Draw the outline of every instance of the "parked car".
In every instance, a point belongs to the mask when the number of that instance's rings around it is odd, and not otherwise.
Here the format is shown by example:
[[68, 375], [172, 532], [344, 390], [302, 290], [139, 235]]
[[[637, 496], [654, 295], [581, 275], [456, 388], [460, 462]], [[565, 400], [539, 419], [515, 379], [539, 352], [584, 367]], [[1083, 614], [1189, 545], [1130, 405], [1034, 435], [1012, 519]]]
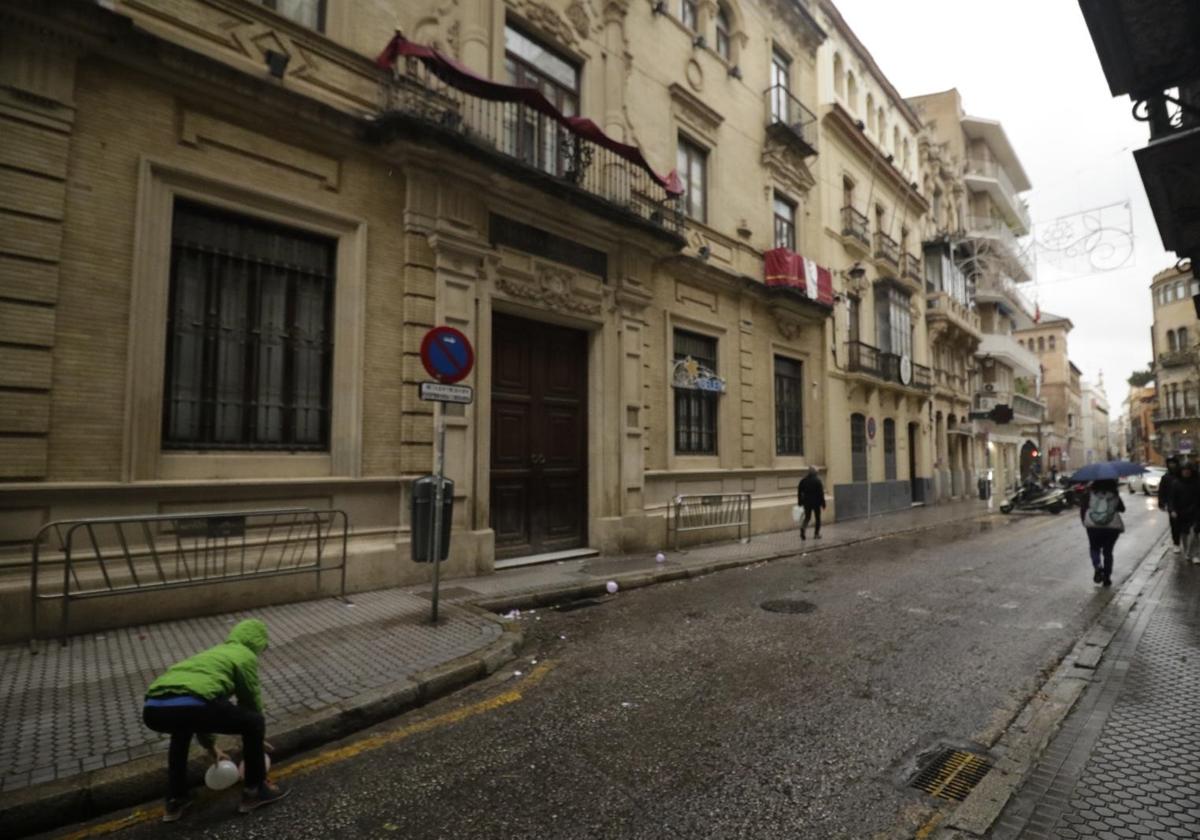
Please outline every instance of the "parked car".
[[1144, 474], [1130, 476], [1128, 480], [1128, 488], [1131, 493], [1144, 493], [1148, 495], [1156, 495], [1162, 477], [1166, 472], [1165, 468], [1157, 466], [1149, 466]]

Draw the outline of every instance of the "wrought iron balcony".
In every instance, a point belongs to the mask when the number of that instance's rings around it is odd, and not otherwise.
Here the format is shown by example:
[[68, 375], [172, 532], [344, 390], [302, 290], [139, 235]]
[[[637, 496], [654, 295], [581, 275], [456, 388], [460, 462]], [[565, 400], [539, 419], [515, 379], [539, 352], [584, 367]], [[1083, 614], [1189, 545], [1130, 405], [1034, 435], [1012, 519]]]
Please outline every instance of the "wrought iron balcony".
[[849, 341], [847, 345], [847, 371], [865, 373], [884, 382], [895, 383], [906, 387], [927, 391], [932, 388], [933, 376], [930, 367], [911, 362], [911, 376], [908, 383], [902, 382], [902, 359], [900, 355], [884, 351], [860, 341]]
[[989, 411], [1000, 405], [1007, 405], [1012, 409], [1014, 421], [1020, 423], [1042, 423], [1046, 414], [1046, 405], [1040, 401], [1021, 394], [1008, 392], [985, 392], [975, 394], [973, 406], [975, 411]]
[[881, 231], [876, 231], [875, 238], [874, 257], [884, 262], [895, 269], [900, 269], [900, 252], [899, 243]]
[[804, 106], [784, 85], [777, 84], [764, 91], [768, 116], [767, 126], [768, 134], [790, 144], [804, 157], [817, 154], [817, 120], [815, 114]]
[[865, 248], [870, 248], [870, 240], [868, 220], [866, 216], [851, 206], [844, 206], [842, 210], [842, 235], [858, 242]]
[[567, 195], [572, 202], [591, 203], [596, 210], [677, 236], [683, 231], [684, 218], [678, 202], [650, 172], [522, 102], [491, 101], [451, 86], [418, 61], [408, 61], [403, 73], [398, 74], [386, 90], [385, 113], [376, 122], [371, 135], [377, 142], [386, 142], [398, 136], [431, 138], [456, 147], [473, 158], [488, 160], [513, 176], [546, 190]]
[[922, 267], [922, 257], [907, 253], [904, 256], [904, 265], [903, 270], [906, 277], [915, 283], [920, 286], [924, 283], [924, 279]]
[[1195, 365], [1198, 359], [1195, 351], [1186, 349], [1163, 352], [1158, 354], [1158, 365], [1161, 367], [1175, 367]]

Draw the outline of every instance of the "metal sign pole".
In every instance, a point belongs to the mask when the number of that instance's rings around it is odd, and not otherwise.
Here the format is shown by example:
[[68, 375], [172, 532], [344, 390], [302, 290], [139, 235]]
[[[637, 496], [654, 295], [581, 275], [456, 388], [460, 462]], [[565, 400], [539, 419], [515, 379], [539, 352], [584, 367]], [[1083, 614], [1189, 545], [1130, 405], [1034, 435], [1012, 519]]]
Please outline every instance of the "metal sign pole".
[[433, 525], [430, 538], [430, 556], [433, 566], [432, 610], [431, 621], [436, 624], [438, 620], [441, 537], [444, 471], [445, 425], [444, 404], [435, 403], [435, 410], [437, 418], [437, 434], [435, 456], [436, 481], [434, 495]]

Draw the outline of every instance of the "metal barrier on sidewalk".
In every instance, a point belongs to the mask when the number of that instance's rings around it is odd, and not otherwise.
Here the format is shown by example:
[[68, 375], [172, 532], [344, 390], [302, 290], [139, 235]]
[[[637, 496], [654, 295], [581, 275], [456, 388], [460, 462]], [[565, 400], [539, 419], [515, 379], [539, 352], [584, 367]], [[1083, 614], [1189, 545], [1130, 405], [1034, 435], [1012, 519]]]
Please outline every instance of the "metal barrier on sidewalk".
[[746, 535], [744, 541], [749, 542], [751, 531], [751, 493], [734, 494], [678, 495], [669, 503], [667, 520], [668, 536], [674, 531], [674, 550], [679, 551], [679, 534], [683, 532], [732, 527], [738, 527], [738, 539], [742, 541], [742, 530], [744, 526]]
[[296, 574], [315, 573], [318, 592], [322, 573], [340, 571], [340, 596], [345, 599], [348, 519], [344, 510], [284, 509], [91, 518], [56, 521], [43, 525], [32, 543], [30, 645], [37, 639], [39, 602], [61, 600], [60, 639], [66, 645], [71, 601]]

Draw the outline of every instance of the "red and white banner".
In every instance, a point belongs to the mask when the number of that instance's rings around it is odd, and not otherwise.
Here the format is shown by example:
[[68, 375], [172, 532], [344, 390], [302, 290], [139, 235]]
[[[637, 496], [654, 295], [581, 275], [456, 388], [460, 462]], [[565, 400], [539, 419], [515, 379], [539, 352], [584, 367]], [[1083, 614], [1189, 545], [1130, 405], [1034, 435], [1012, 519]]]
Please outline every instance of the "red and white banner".
[[832, 275], [829, 269], [817, 265], [814, 261], [785, 248], [776, 248], [765, 252], [764, 257], [765, 280], [768, 286], [777, 287], [790, 287], [802, 292], [811, 300], [824, 306], [833, 307], [833, 295]]

